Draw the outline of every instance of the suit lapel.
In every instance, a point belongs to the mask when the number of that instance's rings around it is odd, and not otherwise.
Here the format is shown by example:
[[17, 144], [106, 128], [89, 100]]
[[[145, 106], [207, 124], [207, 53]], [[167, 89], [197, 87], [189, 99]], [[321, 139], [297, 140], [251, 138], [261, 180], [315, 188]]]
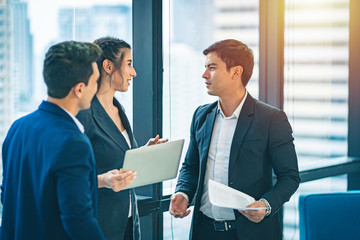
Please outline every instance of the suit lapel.
[[234, 165], [241, 145], [248, 130], [253, 120], [254, 111], [255, 103], [253, 98], [248, 94], [242, 109], [240, 113], [239, 117], [234, 134], [232, 143], [230, 151], [229, 168], [229, 175], [230, 177], [230, 172]]
[[[110, 117], [108, 115], [97, 98], [96, 95], [93, 100], [91, 106], [93, 117], [99, 128], [103, 130], [105, 134], [109, 136], [114, 142], [115, 144], [121, 148], [124, 152], [130, 149], [124, 137]], [[120, 106], [119, 112], [123, 112], [122, 111]], [[121, 115], [120, 116], [122, 121], [124, 122], [124, 121]], [[128, 133], [129, 133], [128, 129], [126, 129]], [[129, 136], [130, 138], [130, 133]]]
[[212, 133], [215, 120], [218, 107], [217, 106], [217, 101], [216, 104], [213, 108], [212, 110], [206, 117], [205, 124], [204, 122], [205, 128], [203, 132], [203, 139], [205, 139], [204, 144], [203, 143], [204, 149], [203, 147], [204, 154], [201, 156], [204, 156], [202, 160], [201, 158], [202, 169], [205, 170], [206, 168], [206, 164], [208, 157], [208, 155]]
[[114, 98], [113, 104], [119, 109], [119, 114], [123, 125], [127, 132], [129, 136], [131, 147], [132, 148], [136, 148], [138, 147], [132, 132], [130, 124], [128, 119], [123, 109], [123, 108], [118, 101]]

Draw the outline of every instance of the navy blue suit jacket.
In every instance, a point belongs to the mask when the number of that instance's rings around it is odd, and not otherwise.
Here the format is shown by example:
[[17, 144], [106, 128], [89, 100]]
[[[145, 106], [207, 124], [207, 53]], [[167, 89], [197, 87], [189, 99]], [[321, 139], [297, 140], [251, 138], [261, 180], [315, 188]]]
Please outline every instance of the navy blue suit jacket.
[[[77, 118], [84, 124], [85, 132], [89, 138], [93, 147], [97, 166], [98, 174], [102, 174], [111, 170], [122, 168], [125, 154], [129, 147], [124, 137], [108, 114], [102, 106], [96, 95], [92, 101], [90, 109], [78, 112]], [[98, 191], [98, 220], [105, 236], [108, 240], [121, 239], [123, 238], [128, 220], [130, 200], [129, 195], [131, 191], [132, 213], [134, 230], [133, 235], [134, 239], [140, 239], [140, 222], [137, 207], [136, 195], [133, 189], [128, 189], [116, 192], [109, 188], [100, 188]], [[118, 109], [122, 123], [129, 136], [131, 148], [137, 148], [137, 144], [133, 135], [130, 124], [127, 118], [123, 108], [119, 102], [114, 97], [113, 102]]]
[[[277, 211], [288, 200], [298, 187], [300, 180], [298, 170], [297, 159], [293, 143], [292, 130], [284, 112], [263, 103], [254, 99], [248, 94], [239, 117], [232, 142], [230, 153], [228, 180], [228, 186], [246, 193], [257, 199], [264, 198], [269, 202], [272, 208], [272, 214], [259, 223], [254, 223], [250, 221], [237, 211], [235, 213], [238, 239], [281, 239], [282, 235], [279, 215]], [[191, 233], [192, 236], [197, 228], [200, 204], [203, 191], [204, 179], [211, 137], [217, 109], [217, 102], [199, 107], [195, 112], [191, 126], [189, 147], [177, 182], [176, 192], [180, 191], [186, 193], [189, 197], [189, 201], [195, 200]], [[272, 170], [277, 177], [277, 182], [273, 187]]]
[[3, 180], [1, 188], [1, 199], [3, 206], [2, 224], [0, 233], [1, 239], [37, 239], [49, 239], [54, 240], [59, 239], [104, 239], [103, 235], [96, 219], [96, 209], [97, 179], [93, 152], [88, 138], [78, 128], [73, 120], [63, 109], [52, 103], [44, 101], [36, 111], [15, 121], [11, 127], [3, 144], [2, 154], [3, 162]]

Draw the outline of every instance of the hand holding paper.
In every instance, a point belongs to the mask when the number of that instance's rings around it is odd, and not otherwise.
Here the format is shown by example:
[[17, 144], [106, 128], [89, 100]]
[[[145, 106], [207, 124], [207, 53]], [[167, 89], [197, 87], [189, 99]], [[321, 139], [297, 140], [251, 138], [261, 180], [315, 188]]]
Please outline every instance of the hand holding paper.
[[[239, 212], [243, 215], [249, 220], [253, 222], [257, 223], [261, 222], [264, 219], [266, 212], [265, 208], [266, 210], [265, 203], [262, 201], [256, 201], [249, 205], [245, 211], [239, 210]], [[247, 210], [250, 209], [256, 209], [256, 211], [252, 210]], [[259, 210], [259, 209], [263, 209], [264, 210]]]
[[247, 206], [255, 202], [254, 198], [242, 192], [229, 187], [220, 183], [214, 181], [210, 179], [208, 184], [209, 190], [209, 195], [210, 201], [213, 205], [221, 207], [230, 208], [245, 211], [250, 210], [254, 210], [267, 209], [265, 208], [258, 207], [254, 208], [247, 208]]

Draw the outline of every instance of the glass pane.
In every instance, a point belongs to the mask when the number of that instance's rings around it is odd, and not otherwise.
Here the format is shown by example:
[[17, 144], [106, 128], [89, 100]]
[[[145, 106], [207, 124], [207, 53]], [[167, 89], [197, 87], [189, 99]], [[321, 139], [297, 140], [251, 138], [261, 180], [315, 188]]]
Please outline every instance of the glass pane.
[[316, 162], [323, 161], [347, 155], [348, 75], [348, 47], [349, 25], [349, 0], [319, 1], [297, 1], [287, 0], [285, 15], [285, 60], [284, 73], [285, 79], [284, 88], [285, 104], [284, 108], [288, 115], [294, 131], [295, 143], [299, 159], [300, 167], [307, 167], [306, 165]]
[[[1, 145], [11, 124], [15, 119], [35, 110], [43, 99], [47, 99], [46, 88], [42, 76], [42, 67], [45, 53], [51, 45], [64, 40], [93, 41], [97, 38], [108, 35], [124, 39], [131, 44], [132, 28], [132, 21], [131, 0], [54, 0], [50, 1], [36, 0], [13, 0], [0, 2], [0, 143]], [[125, 108], [128, 116], [132, 121], [132, 90], [126, 93], [116, 95]], [[2, 177], [2, 169], [0, 165], [0, 173]]]
[[[285, 37], [284, 94], [284, 109], [288, 116], [293, 129], [300, 170], [319, 167], [324, 165], [337, 163], [343, 157], [347, 155], [348, 80], [348, 53], [349, 19], [349, 0], [319, 0], [315, 1], [309, 0], [301, 1], [285, 0]], [[292, 223], [297, 213], [296, 205], [289, 203], [285, 205], [284, 220], [284, 235], [286, 239], [299, 239], [299, 233], [291, 228], [297, 229], [297, 222]], [[298, 192], [304, 191], [306, 185], [311, 185], [310, 192], [324, 191], [328, 184], [339, 186], [342, 190], [346, 190], [346, 181], [342, 178], [334, 178], [331, 182], [315, 181], [311, 183], [302, 184]], [[298, 194], [292, 197], [297, 200]]]
[[[247, 87], [248, 90], [253, 97], [258, 98], [258, 72], [259, 10], [258, 1], [232, 0], [215, 0], [211, 1], [205, 0], [163, 0], [163, 32], [164, 66], [163, 105], [163, 136], [173, 140], [184, 138], [185, 142], [183, 156], [184, 157], [189, 143], [190, 125], [194, 110], [200, 105], [216, 101], [216, 97], [207, 95], [202, 74], [204, 70], [205, 58], [202, 51], [216, 41], [231, 38], [239, 40], [247, 44], [253, 51], [255, 59], [255, 65], [253, 75]], [[182, 238], [174, 234], [175, 239], [188, 239], [189, 224], [184, 220], [175, 225], [171, 225], [171, 232], [178, 232], [185, 233]], [[176, 184], [176, 180], [163, 182], [163, 195], [172, 194]], [[164, 214], [164, 230], [169, 226]]]
[[193, 211], [193, 207], [188, 208], [191, 210], [190, 214], [186, 217], [182, 219], [172, 217], [168, 211], [163, 213], [163, 220], [164, 224], [163, 229], [164, 233], [163, 234], [163, 239], [165, 240], [169, 240], [169, 239], [173, 240], [177, 240], [188, 239], [189, 237], [189, 230], [191, 223]]

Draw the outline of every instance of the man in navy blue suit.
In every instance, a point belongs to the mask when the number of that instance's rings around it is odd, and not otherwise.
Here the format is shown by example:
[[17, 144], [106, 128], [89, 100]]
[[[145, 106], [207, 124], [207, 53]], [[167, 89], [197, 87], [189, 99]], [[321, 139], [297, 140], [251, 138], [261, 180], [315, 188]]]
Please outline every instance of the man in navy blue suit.
[[[282, 238], [281, 224], [278, 209], [288, 200], [298, 187], [300, 180], [291, 127], [284, 112], [252, 98], [245, 88], [252, 74], [254, 63], [252, 51], [246, 45], [239, 41], [230, 39], [216, 42], [202, 52], [206, 55], [205, 70], [203, 76], [208, 94], [218, 96], [218, 101], [198, 107], [193, 116], [190, 132], [190, 143], [178, 180], [175, 193], [172, 197], [169, 211], [173, 216], [183, 218], [190, 213], [188, 206], [194, 198], [195, 203], [190, 235], [191, 239], [225, 239], [258, 240], [269, 239], [273, 240]], [[250, 195], [257, 200], [247, 207], [260, 209], [243, 211], [215, 206], [209, 201], [208, 184], [210, 179]], [[272, 170], [278, 179], [273, 186]]]
[[103, 235], [96, 219], [96, 197], [97, 183], [94, 157], [90, 142], [84, 133], [83, 127], [75, 117], [80, 110], [89, 108], [92, 99], [97, 90], [97, 81], [99, 74], [96, 62], [102, 51], [94, 44], [69, 41], [57, 44], [51, 47], [45, 57], [43, 72], [44, 79], [47, 86], [48, 96], [47, 100], [42, 102], [36, 111], [15, 121], [12, 125], [3, 144], [2, 152], [3, 168], [3, 181], [1, 187], [1, 201], [3, 205], [2, 224], [0, 234], [0, 239], [52, 239], [104, 239]]

